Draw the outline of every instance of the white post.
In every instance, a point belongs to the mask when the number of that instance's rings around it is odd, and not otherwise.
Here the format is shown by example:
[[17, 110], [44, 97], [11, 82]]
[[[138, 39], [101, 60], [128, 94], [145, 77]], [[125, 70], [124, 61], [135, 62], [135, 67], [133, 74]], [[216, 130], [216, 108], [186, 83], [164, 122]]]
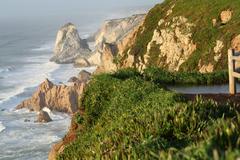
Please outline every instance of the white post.
[[235, 72], [235, 60], [232, 59], [232, 58], [234, 55], [234, 51], [233, 49], [229, 49], [228, 52], [228, 60], [229, 76], [229, 90], [230, 94], [235, 95], [236, 93], [236, 79], [233, 75], [233, 72]]

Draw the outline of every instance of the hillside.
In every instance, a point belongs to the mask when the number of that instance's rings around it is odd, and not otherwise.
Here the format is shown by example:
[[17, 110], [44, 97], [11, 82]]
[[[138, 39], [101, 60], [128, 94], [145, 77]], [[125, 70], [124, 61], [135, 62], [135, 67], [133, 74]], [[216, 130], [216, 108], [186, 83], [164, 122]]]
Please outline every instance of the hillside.
[[70, 130], [63, 140], [54, 146], [49, 155], [49, 159], [69, 160], [74, 159], [175, 159], [205, 159], [223, 159], [234, 160], [240, 157], [240, 124], [239, 103], [231, 99], [239, 99], [238, 96], [224, 95], [189, 95], [179, 94], [168, 90], [167, 85], [203, 85], [224, 84], [228, 82], [227, 61], [227, 50], [231, 48], [240, 49], [240, 2], [236, 0], [166, 0], [149, 11], [143, 22], [138, 25], [125, 37], [120, 42], [112, 43], [103, 43], [102, 64], [98, 65], [97, 73], [106, 72], [110, 73], [94, 74], [84, 91], [78, 105], [78, 113], [73, 116]]
[[[170, 73], [162, 72], [163, 76], [155, 77], [160, 74], [150, 68], [142, 74], [132, 70], [121, 70], [113, 74], [103, 74], [93, 77], [85, 92], [79, 107], [79, 113], [73, 117], [71, 129], [66, 137], [54, 148], [58, 154], [58, 159], [64, 160], [81, 159], [131, 159], [135, 160], [140, 159], [177, 159], [181, 160], [196, 159], [223, 159], [234, 160], [240, 157], [239, 147], [240, 145], [240, 122], [239, 109], [237, 106], [226, 103], [226, 99], [223, 104], [210, 100], [205, 100], [199, 97], [194, 101], [188, 100], [185, 96], [166, 90], [164, 86], [169, 82]], [[188, 81], [206, 83], [206, 82], [200, 80], [198, 74], [193, 75], [189, 74], [184, 76], [178, 76], [180, 84]], [[202, 80], [210, 76], [207, 74], [201, 77]]]
[[171, 71], [191, 71], [210, 72], [227, 68], [227, 51], [231, 46], [239, 50], [240, 18], [240, 0], [180, 0], [166, 0], [165, 2], [157, 5], [149, 11], [143, 24], [138, 31], [137, 36], [133, 45], [125, 49], [124, 55], [117, 57], [119, 61], [118, 65], [123, 68], [126, 61], [134, 56], [134, 60], [132, 60], [132, 66], [139, 68], [140, 70], [145, 68], [148, 66], [155, 66], [167, 69]]

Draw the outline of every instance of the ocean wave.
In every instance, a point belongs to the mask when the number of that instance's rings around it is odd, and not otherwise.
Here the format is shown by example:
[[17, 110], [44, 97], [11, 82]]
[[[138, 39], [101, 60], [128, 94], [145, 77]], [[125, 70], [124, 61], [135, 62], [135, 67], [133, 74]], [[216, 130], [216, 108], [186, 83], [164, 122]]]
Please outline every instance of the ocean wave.
[[15, 69], [15, 66], [5, 66], [1, 68], [0, 69], [0, 73], [4, 73], [12, 71]]
[[[21, 70], [13, 74], [9, 74], [7, 79], [2, 81], [2, 83], [4, 83], [9, 86], [13, 86], [11, 88], [7, 89], [4, 91], [0, 92], [0, 98], [1, 96], [0, 104], [9, 100], [13, 97], [14, 97], [23, 93], [29, 88], [36, 87], [47, 78], [50, 79], [52, 79], [51, 74], [53, 72], [59, 68], [59, 65], [53, 62], [49, 62], [48, 60], [48, 62], [41, 64], [36, 64], [28, 65], [24, 66]], [[18, 79], [15, 78], [18, 77]]]
[[83, 39], [87, 39], [91, 37], [92, 37], [92, 35], [87, 33], [86, 34], [82, 34], [79, 36]]
[[32, 51], [38, 51], [36, 52], [41, 51], [52, 51], [54, 46], [54, 42], [48, 42], [50, 43], [46, 43], [40, 46], [41, 47], [33, 48]]
[[4, 130], [5, 130], [6, 127], [3, 125], [1, 121], [0, 122], [0, 133]]
[[59, 120], [63, 120], [67, 118], [68, 117], [70, 117], [66, 114], [62, 113], [53, 113], [49, 108], [45, 107], [44, 106], [43, 111], [44, 111], [48, 113], [49, 115], [54, 121]]

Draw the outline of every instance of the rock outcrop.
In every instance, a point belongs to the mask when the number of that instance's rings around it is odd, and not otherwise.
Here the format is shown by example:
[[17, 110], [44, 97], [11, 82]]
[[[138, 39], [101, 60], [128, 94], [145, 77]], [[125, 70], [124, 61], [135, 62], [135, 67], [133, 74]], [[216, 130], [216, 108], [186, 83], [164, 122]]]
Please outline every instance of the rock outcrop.
[[80, 83], [80, 81], [77, 77], [73, 76], [75, 77], [71, 77], [68, 81], [68, 82], [73, 83]]
[[[147, 52], [144, 57], [144, 64], [148, 64], [150, 55], [150, 50], [155, 47], [155, 48], [159, 50], [159, 61], [157, 65], [161, 67], [165, 67], [169, 69], [167, 70], [174, 71], [178, 71], [180, 67], [193, 53], [196, 49], [197, 45], [193, 42], [192, 37], [191, 28], [195, 25], [188, 22], [187, 18], [181, 16], [177, 17], [174, 17], [171, 22], [172, 23], [166, 23], [164, 27], [164, 28], [160, 26], [165, 22], [162, 18], [159, 22], [158, 28], [155, 29], [154, 32], [152, 39], [148, 44], [147, 48]], [[145, 68], [145, 66], [139, 66], [141, 70]], [[163, 60], [164, 58], [164, 61], [160, 61]]]
[[[166, 5], [159, 4], [150, 10], [143, 23], [139, 28], [136, 34], [135, 41], [133, 35], [133, 44], [123, 48], [126, 48], [122, 55], [118, 52], [116, 61], [121, 65], [118, 68], [134, 67], [141, 71], [150, 66], [163, 68], [172, 71], [189, 71], [212, 72], [227, 69], [227, 50], [231, 47], [239, 51], [238, 45], [240, 39], [235, 35], [239, 35], [238, 26], [239, 16], [236, 15], [238, 8], [232, 7], [240, 3], [235, 0], [231, 3], [230, 1], [222, 3], [218, 1], [215, 2], [214, 6], [219, 6], [214, 8], [211, 2], [209, 1], [204, 2], [209, 5], [199, 5], [202, 11], [209, 11], [204, 14], [193, 9], [196, 7], [190, 8], [184, 8], [190, 11], [179, 10], [179, 8], [183, 7], [181, 1], [172, 1], [166, 2]], [[191, 5], [192, 1], [187, 0], [184, 3]], [[232, 39], [232, 47], [230, 42]]]
[[[59, 142], [53, 145], [48, 155], [48, 160], [55, 160], [57, 159], [57, 155], [61, 154], [64, 150], [66, 145], [67, 145], [75, 141], [77, 136], [77, 132], [76, 131], [82, 128], [81, 127], [79, 124], [76, 124], [74, 117], [71, 122], [71, 124], [69, 128], [69, 130], [65, 137]], [[77, 112], [76, 114], [78, 114]]]
[[54, 53], [55, 54], [51, 59], [51, 61], [55, 61], [57, 63], [72, 63], [79, 57], [83, 57], [87, 56], [91, 52], [88, 45], [87, 41], [80, 38], [76, 27], [71, 23], [69, 23], [65, 25], [58, 31], [56, 40], [55, 44]]
[[[121, 56], [125, 49], [132, 44], [133, 44], [133, 40], [136, 35], [136, 32], [142, 24], [144, 20], [145, 16], [144, 14], [140, 14], [138, 15], [134, 15], [130, 17], [118, 19], [109, 20], [105, 22], [101, 28], [95, 35], [95, 47], [96, 49], [88, 59], [86, 64], [90, 64], [96, 66], [98, 66], [98, 71], [109, 72], [115, 71], [117, 69], [117, 65], [113, 62], [117, 55]], [[75, 61], [76, 65], [80, 64], [84, 64], [81, 62], [86, 61], [82, 58], [80, 58]], [[78, 62], [80, 61], [81, 63]]]
[[89, 61], [85, 58], [84, 57], [82, 58], [77, 58], [74, 62], [74, 66], [76, 67], [80, 67], [78, 68], [83, 67], [90, 67], [91, 65]]
[[235, 36], [231, 42], [231, 48], [235, 49], [236, 51], [240, 52], [240, 34], [236, 36]]
[[222, 24], [226, 24], [231, 20], [232, 16], [232, 11], [230, 10], [224, 10], [226, 11], [222, 11], [220, 15], [221, 21]]
[[52, 121], [52, 120], [47, 112], [46, 112], [42, 110], [41, 110], [38, 115], [37, 120], [36, 122], [41, 123], [47, 123]]
[[80, 71], [80, 73], [78, 75], [78, 80], [82, 83], [86, 83], [90, 80], [91, 76], [91, 73], [88, 72], [84, 70]]
[[96, 48], [100, 50], [104, 48], [103, 44], [106, 43], [112, 44], [116, 44], [120, 41], [130, 33], [143, 22], [145, 15], [146, 14], [137, 14], [139, 15], [134, 15], [130, 17], [118, 19], [107, 20], [102, 26], [100, 30], [96, 33], [95, 38], [95, 44]]
[[76, 82], [69, 86], [65, 85], [55, 85], [50, 81], [47, 79], [41, 84], [40, 85], [37, 90], [33, 95], [32, 97], [24, 101], [15, 108], [17, 109], [28, 108], [29, 110], [38, 112], [42, 110], [45, 107], [50, 108], [48, 109], [61, 112], [65, 112], [71, 114], [76, 112], [77, 111], [78, 103], [79, 100], [86, 84], [87, 78], [90, 78], [90, 76], [86, 77], [86, 75], [83, 80], [80, 80]]

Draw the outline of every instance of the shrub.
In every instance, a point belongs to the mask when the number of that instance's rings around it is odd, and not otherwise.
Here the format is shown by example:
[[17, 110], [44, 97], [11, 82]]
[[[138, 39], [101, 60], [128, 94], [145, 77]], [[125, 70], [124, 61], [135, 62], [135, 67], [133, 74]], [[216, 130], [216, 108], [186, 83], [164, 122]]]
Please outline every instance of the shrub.
[[143, 75], [146, 80], [149, 80], [155, 83], [163, 84], [178, 85], [210, 85], [223, 84], [228, 83], [228, 72], [226, 71], [218, 71], [211, 73], [202, 74], [198, 72], [170, 72], [166, 70], [160, 68], [154, 67], [150, 67], [146, 69], [145, 68]]
[[146, 81], [139, 73], [127, 71], [121, 71], [114, 74], [106, 74], [95, 76], [91, 81], [84, 95], [82, 104], [85, 109], [84, 124], [85, 128], [79, 135], [76, 141], [66, 147], [64, 151], [57, 159], [156, 159], [162, 158], [185, 159], [212, 159], [216, 154], [224, 158], [240, 156], [239, 150], [240, 132], [239, 134], [240, 124], [240, 117], [237, 109], [229, 105], [220, 105], [213, 101], [205, 101], [199, 96], [195, 102], [189, 102], [181, 95], [166, 90], [152, 81]]

